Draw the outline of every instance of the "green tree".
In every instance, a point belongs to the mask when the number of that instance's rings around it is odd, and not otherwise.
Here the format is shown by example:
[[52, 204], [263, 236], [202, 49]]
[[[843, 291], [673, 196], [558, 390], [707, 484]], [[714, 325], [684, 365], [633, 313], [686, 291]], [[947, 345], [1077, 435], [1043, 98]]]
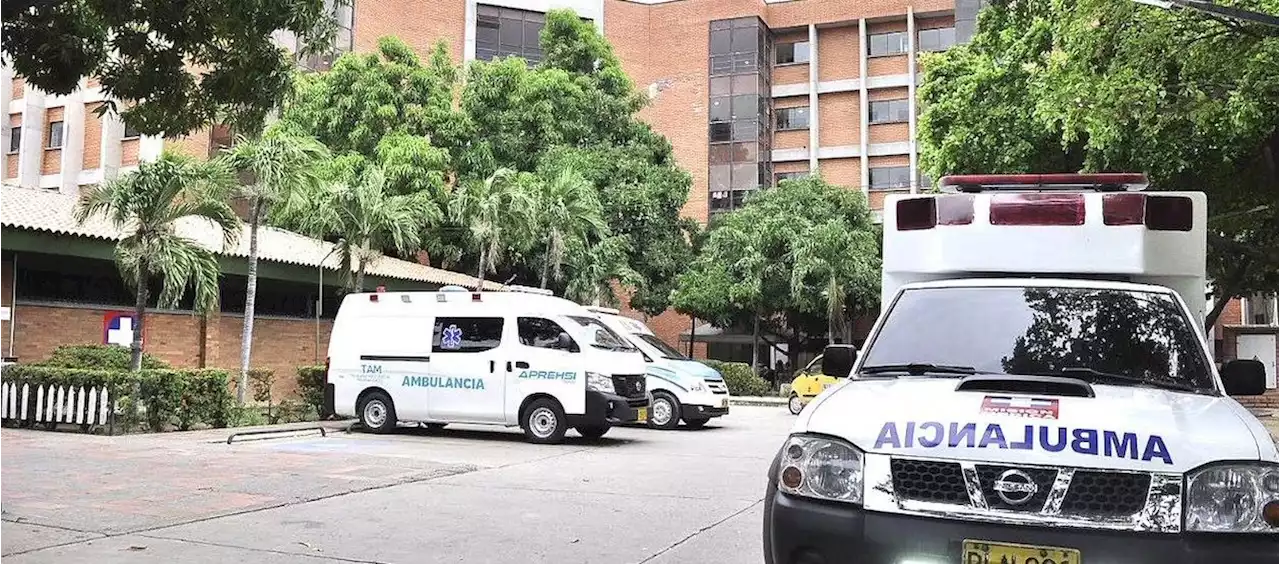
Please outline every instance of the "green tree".
[[468, 244], [479, 257], [477, 269], [477, 290], [482, 288], [487, 274], [493, 271], [510, 248], [521, 252], [530, 246], [536, 223], [534, 215], [534, 202], [527, 187], [531, 181], [531, 173], [522, 174], [506, 168], [498, 170], [482, 181], [471, 181], [460, 186], [450, 201], [449, 214], [455, 223], [466, 226], [468, 231]]
[[197, 226], [209, 221], [221, 232], [223, 249], [235, 245], [240, 232], [240, 221], [227, 201], [234, 182], [231, 170], [220, 161], [203, 162], [167, 153], [157, 160], [140, 164], [138, 170], [88, 190], [76, 210], [76, 220], [81, 223], [95, 216], [102, 216], [123, 232], [123, 238], [116, 244], [115, 259], [123, 279], [135, 292], [131, 370], [139, 370], [142, 364], [144, 320], [150, 294], [150, 279], [161, 278], [162, 287], [156, 303], [160, 308], [176, 308], [190, 288], [195, 312], [206, 313], [218, 307], [220, 269], [215, 252], [178, 233], [179, 223]]
[[763, 327], [787, 339], [792, 364], [797, 365], [799, 352], [811, 340], [848, 336], [848, 318], [874, 310], [878, 303], [880, 263], [879, 233], [862, 193], [829, 184], [817, 176], [783, 181], [779, 187], [752, 195], [742, 208], [723, 217], [712, 226], [701, 252], [689, 271], [680, 276], [673, 302], [677, 310], [722, 326], [760, 323]]
[[562, 170], [539, 182], [533, 193], [535, 232], [545, 239], [540, 278], [540, 288], [546, 288], [551, 278], [560, 279], [569, 247], [576, 246], [587, 247], [608, 235], [608, 229], [603, 219], [603, 212], [594, 187], [573, 170]]
[[400, 253], [411, 253], [421, 248], [423, 230], [442, 219], [440, 209], [421, 194], [395, 195], [388, 192], [386, 176], [379, 166], [360, 166], [359, 155], [349, 155], [335, 159], [325, 177], [330, 181], [318, 189], [298, 192], [283, 205], [277, 215], [279, 224], [319, 238], [338, 238], [338, 257], [347, 276], [346, 287], [354, 292], [363, 292], [367, 267], [381, 258], [384, 248]]
[[619, 301], [612, 285], [616, 282], [625, 286], [638, 284], [639, 275], [628, 265], [628, 243], [624, 237], [610, 236], [589, 246], [580, 241], [568, 247], [570, 269], [569, 269], [563, 295], [568, 299], [582, 304], [598, 304], [613, 307], [617, 306]]
[[[1205, 191], [1210, 205], [1209, 276], [1214, 282], [1215, 308], [1204, 321], [1210, 327], [1230, 298], [1275, 291], [1277, 283], [1276, 181], [1278, 69], [1275, 60], [1278, 39], [1272, 31], [1183, 11], [1170, 12], [1119, 0], [1062, 0], [1033, 3], [998, 0], [982, 10], [972, 43], [923, 57], [924, 77], [920, 92], [924, 112], [920, 119], [921, 163], [933, 174], [1087, 171], [1136, 171], [1149, 173], [1154, 189]], [[1248, 0], [1236, 7], [1276, 13], [1275, 1]]]
[[207, 0], [180, 2], [111, 2], [100, 0], [49, 1], [11, 0], [3, 4], [4, 57], [29, 84], [54, 94], [69, 94], [83, 77], [98, 77], [108, 98], [126, 101], [130, 106], [121, 113], [125, 122], [145, 134], [182, 134], [219, 119], [246, 131], [256, 131], [289, 90], [295, 64], [271, 38], [279, 29], [297, 34], [305, 52], [330, 48], [335, 27], [334, 12], [325, 8], [325, 0], [252, 0], [230, 3]]
[[240, 189], [240, 196], [246, 200], [249, 210], [249, 250], [246, 294], [242, 332], [241, 367], [237, 390], [237, 403], [244, 405], [251, 359], [258, 263], [258, 240], [259, 228], [267, 214], [297, 193], [314, 192], [323, 186], [321, 166], [328, 158], [327, 149], [312, 138], [293, 135], [280, 128], [271, 128], [257, 138], [240, 138], [235, 146], [223, 153], [230, 165], [242, 175], [245, 183]]

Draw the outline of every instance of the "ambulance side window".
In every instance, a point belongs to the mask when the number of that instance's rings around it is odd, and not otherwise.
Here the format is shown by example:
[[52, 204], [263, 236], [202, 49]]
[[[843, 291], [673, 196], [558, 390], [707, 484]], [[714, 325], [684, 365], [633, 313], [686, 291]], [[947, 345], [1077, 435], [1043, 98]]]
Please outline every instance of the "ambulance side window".
[[[562, 350], [558, 341], [561, 333], [566, 333], [562, 327], [553, 321], [544, 318], [526, 317], [519, 317], [518, 322], [518, 333], [521, 344], [531, 347]], [[576, 343], [572, 343], [569, 352], [578, 352], [579, 348]]]
[[432, 353], [472, 353], [483, 352], [498, 347], [501, 342], [504, 319], [499, 317], [441, 317], [436, 319], [433, 334]]

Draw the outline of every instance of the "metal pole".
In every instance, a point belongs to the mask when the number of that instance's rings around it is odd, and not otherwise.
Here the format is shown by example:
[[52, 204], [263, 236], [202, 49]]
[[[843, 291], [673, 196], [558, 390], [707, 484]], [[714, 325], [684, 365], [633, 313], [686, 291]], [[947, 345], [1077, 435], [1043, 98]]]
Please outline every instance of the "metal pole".
[[318, 365], [319, 361], [320, 335], [320, 322], [322, 314], [323, 294], [323, 258], [318, 267], [318, 282], [315, 321], [315, 337], [314, 364]]
[[8, 355], [11, 359], [14, 355], [15, 322], [16, 320], [16, 305], [17, 267], [17, 261], [18, 253], [14, 253], [12, 261], [13, 265], [11, 284], [11, 294], [9, 320], [7, 321], [10, 330], [8, 351]]

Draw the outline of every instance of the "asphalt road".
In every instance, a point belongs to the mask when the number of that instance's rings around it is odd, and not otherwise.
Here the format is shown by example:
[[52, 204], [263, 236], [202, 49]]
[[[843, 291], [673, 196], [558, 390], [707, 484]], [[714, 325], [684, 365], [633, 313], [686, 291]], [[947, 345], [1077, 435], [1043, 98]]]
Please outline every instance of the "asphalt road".
[[564, 446], [530, 446], [518, 433], [453, 427], [437, 433], [409, 429], [391, 436], [337, 433], [225, 445], [226, 431], [123, 437], [100, 437], [5, 429], [0, 435], [3, 450], [0, 552], [6, 564], [147, 562], [166, 563], [468, 562], [573, 563], [760, 563], [760, 520], [766, 468], [794, 419], [783, 407], [734, 407], [732, 413], [697, 431], [657, 431], [617, 427], [597, 443], [571, 436]]

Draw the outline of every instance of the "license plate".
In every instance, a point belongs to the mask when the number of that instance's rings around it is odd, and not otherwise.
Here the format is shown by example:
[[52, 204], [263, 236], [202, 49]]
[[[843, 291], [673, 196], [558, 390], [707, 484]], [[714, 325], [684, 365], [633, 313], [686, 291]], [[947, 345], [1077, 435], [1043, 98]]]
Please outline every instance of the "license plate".
[[1081, 564], [1081, 553], [1076, 549], [990, 542], [984, 541], [964, 540], [963, 545], [963, 558], [960, 564]]
[[636, 422], [647, 422], [647, 408], [642, 407], [637, 409], [637, 413]]

